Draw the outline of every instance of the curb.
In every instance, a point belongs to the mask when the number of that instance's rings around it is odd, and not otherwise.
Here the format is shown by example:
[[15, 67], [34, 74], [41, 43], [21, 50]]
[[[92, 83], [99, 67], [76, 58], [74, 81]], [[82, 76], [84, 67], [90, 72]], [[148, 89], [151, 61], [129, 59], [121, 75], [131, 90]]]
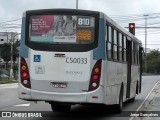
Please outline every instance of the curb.
[[[159, 89], [158, 89], [160, 86], [160, 81], [158, 81], [153, 88], [146, 98], [141, 105], [136, 111], [137, 114], [138, 111], [142, 111], [144, 113], [148, 111], [149, 111], [149, 109], [153, 103], [156, 96], [156, 94], [157, 94]], [[133, 117], [128, 120], [145, 120], [145, 117]]]
[[[144, 110], [144, 112], [150, 111], [153, 108], [155, 107], [153, 105], [157, 97], [160, 97], [160, 96], [157, 96], [158, 93], [160, 93], [160, 90], [159, 90], [160, 89], [160, 82], [158, 82], [157, 86], [155, 87], [155, 89], [153, 90], [153, 94], [154, 94], [152, 101], [150, 103], [148, 106], [146, 110]], [[154, 119], [155, 117], [142, 117], [141, 120], [151, 120]], [[156, 116], [157, 120], [159, 120], [160, 119], [160, 116], [157, 117]], [[158, 104], [160, 101], [159, 101]], [[159, 110], [160, 110], [160, 109]], [[156, 120], [156, 119], [155, 120]]]
[[7, 84], [0, 84], [0, 87], [3, 86], [1, 87], [6, 86], [10, 86], [18, 84], [19, 83], [9, 83]]
[[0, 84], [0, 89], [15, 88], [18, 88], [18, 83], [11, 83], [7, 84]]

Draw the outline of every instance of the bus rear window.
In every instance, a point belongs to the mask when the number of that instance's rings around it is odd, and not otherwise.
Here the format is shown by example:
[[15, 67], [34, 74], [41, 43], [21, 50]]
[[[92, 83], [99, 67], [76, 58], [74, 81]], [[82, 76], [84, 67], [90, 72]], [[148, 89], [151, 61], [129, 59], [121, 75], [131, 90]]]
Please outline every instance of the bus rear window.
[[29, 39], [31, 42], [40, 43], [59, 44], [89, 44], [94, 42], [95, 38], [95, 17], [85, 16], [67, 15], [31, 15], [29, 19]]

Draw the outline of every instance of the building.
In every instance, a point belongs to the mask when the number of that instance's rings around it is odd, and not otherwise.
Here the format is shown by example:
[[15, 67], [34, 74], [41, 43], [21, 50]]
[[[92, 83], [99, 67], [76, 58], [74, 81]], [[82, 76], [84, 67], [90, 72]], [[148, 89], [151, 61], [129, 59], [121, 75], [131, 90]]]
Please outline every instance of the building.
[[[0, 32], [0, 45], [6, 43], [12, 43], [12, 44], [16, 42], [18, 39], [19, 41], [19, 33], [15, 32]], [[5, 63], [5, 62], [1, 57], [1, 50], [0, 52], [0, 69], [3, 69], [10, 68], [11, 65], [11, 61], [10, 60], [7, 67]], [[17, 61], [14, 62], [17, 64]]]
[[18, 40], [18, 33], [16, 32], [0, 32], [0, 44], [9, 43], [11, 43], [11, 40], [13, 42]]

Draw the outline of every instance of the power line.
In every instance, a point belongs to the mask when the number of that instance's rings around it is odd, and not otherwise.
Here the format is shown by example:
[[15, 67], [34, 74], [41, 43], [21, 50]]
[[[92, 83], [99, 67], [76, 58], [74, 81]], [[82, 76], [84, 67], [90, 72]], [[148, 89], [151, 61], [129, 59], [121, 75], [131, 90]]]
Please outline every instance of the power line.
[[11, 20], [3, 22], [0, 22], [0, 24], [4, 24], [5, 23], [17, 21], [22, 19], [23, 18], [18, 18], [20, 19]]

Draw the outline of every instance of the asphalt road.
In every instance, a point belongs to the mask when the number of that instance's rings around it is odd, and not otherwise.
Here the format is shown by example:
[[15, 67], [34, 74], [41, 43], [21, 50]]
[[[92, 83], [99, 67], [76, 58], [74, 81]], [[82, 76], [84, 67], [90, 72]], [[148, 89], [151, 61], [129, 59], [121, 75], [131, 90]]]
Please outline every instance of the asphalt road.
[[[11, 87], [1, 87], [0, 90], [0, 111], [47, 111], [42, 115], [48, 116], [51, 118], [49, 119], [60, 120], [64, 119], [67, 120], [78, 120], [76, 119], [91, 120], [128, 120], [131, 118], [129, 117], [117, 117], [121, 115], [121, 114], [116, 114], [113, 112], [112, 111], [111, 107], [109, 106], [106, 108], [105, 108], [101, 106], [88, 106], [76, 105], [72, 107], [71, 112], [67, 113], [53, 113], [49, 104], [44, 102], [39, 102], [37, 103], [20, 100], [17, 97], [17, 86]], [[126, 114], [124, 113], [127, 111], [136, 111], [137, 109], [142, 103], [146, 97], [152, 89], [157, 82], [158, 81], [160, 80], [160, 76], [144, 76], [142, 82], [142, 92], [137, 97], [136, 95], [136, 99], [134, 103], [125, 103], [124, 106], [122, 114]], [[43, 118], [24, 118], [22, 119], [40, 120]], [[26, 106], [22, 106], [21, 104], [26, 104]], [[18, 118], [14, 118], [15, 120]], [[46, 112], [49, 111], [51, 112]], [[0, 120], [2, 119], [1, 117]], [[2, 118], [5, 119], [7, 118]]]

